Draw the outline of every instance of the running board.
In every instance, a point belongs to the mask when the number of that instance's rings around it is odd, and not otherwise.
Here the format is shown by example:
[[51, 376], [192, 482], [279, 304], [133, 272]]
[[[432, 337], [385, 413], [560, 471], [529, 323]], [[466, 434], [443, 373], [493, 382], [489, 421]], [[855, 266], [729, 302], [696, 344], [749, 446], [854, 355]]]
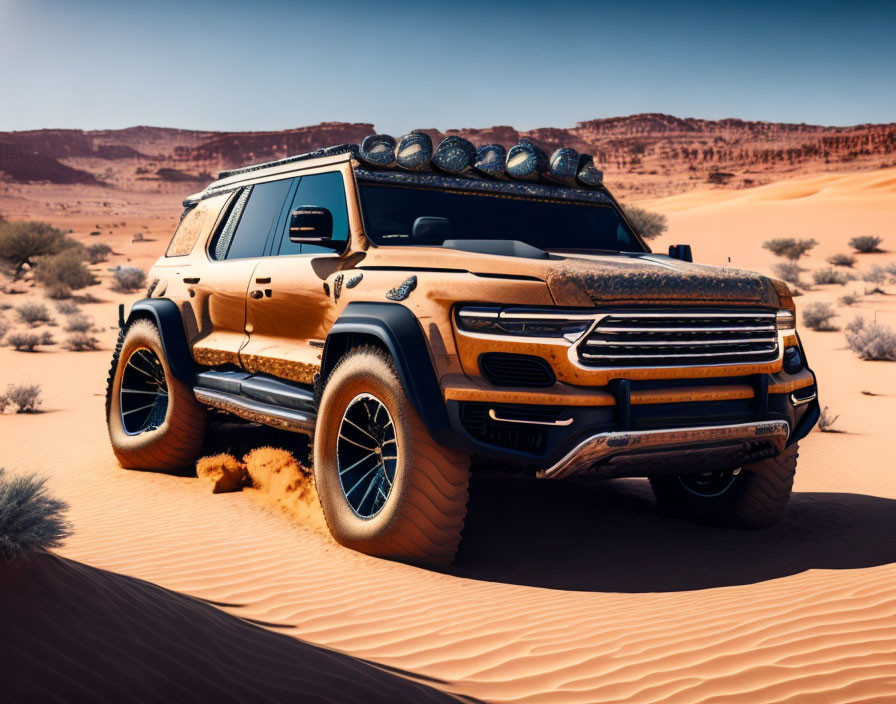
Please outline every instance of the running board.
[[303, 387], [265, 375], [231, 371], [211, 371], [198, 374], [194, 394], [200, 403], [231, 413], [244, 419], [291, 431], [312, 434], [316, 423], [316, 407], [313, 393]]

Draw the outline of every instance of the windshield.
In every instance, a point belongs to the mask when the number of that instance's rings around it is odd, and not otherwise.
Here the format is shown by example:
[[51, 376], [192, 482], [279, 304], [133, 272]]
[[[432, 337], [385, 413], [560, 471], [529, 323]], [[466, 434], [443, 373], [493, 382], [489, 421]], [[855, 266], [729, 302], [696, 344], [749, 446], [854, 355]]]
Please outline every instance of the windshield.
[[615, 207], [611, 205], [534, 199], [504, 194], [466, 192], [363, 183], [359, 183], [360, 197], [366, 233], [376, 245], [432, 244], [432, 241], [416, 241], [411, 232], [417, 217], [446, 218], [450, 223], [451, 239], [487, 239], [518, 240], [545, 250], [602, 250], [640, 252], [644, 250], [623, 220]]

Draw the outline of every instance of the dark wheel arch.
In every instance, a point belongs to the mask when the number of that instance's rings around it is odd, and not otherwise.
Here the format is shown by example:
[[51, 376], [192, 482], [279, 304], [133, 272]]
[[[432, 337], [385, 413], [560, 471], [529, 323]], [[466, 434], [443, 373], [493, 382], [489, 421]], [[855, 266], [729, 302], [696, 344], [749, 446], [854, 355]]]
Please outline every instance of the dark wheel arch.
[[175, 302], [167, 298], [141, 299], [133, 305], [122, 330], [127, 329], [135, 320], [147, 319], [154, 323], [160, 334], [165, 355], [172, 372], [177, 379], [191, 386], [195, 384], [195, 367], [186, 335], [180, 310]]

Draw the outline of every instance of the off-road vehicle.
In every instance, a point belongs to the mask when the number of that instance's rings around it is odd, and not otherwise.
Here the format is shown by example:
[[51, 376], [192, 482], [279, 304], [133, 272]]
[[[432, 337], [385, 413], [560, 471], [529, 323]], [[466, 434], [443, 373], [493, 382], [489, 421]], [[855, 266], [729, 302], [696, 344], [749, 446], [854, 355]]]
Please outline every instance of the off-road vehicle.
[[113, 449], [123, 467], [161, 469], [191, 466], [203, 445], [208, 415], [223, 411], [246, 420], [313, 435], [313, 474], [324, 514], [336, 541], [366, 553], [431, 565], [453, 560], [464, 522], [471, 466], [501, 469], [556, 480], [577, 477], [649, 477], [661, 509], [701, 522], [759, 529], [779, 521], [791, 491], [799, 442], [819, 416], [815, 381], [796, 333], [794, 303], [786, 284], [751, 272], [692, 264], [689, 246], [672, 246], [667, 254], [653, 254], [605, 186], [591, 158], [561, 147], [550, 158], [532, 142], [477, 147], [458, 137], [448, 137], [435, 148], [426, 133], [411, 133], [397, 141], [384, 136], [220, 174], [219, 180], [184, 202], [185, 211], [166, 253], [151, 269], [149, 293], [124, 316], [108, 382], [107, 417]]

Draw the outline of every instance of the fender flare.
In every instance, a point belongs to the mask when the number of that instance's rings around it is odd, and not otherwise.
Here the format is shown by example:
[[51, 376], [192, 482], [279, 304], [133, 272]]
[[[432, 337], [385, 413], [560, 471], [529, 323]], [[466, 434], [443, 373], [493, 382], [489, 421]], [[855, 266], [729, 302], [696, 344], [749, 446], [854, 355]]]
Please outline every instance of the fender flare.
[[136, 302], [131, 308], [123, 330], [135, 321], [141, 319], [147, 319], [154, 323], [159, 331], [165, 356], [175, 378], [191, 386], [195, 385], [195, 368], [186, 335], [180, 310], [175, 302], [167, 298], [146, 298]]
[[343, 355], [359, 338], [374, 337], [390, 352], [405, 393], [430, 434], [439, 444], [465, 450], [469, 442], [452, 429], [431, 358], [429, 348], [418, 320], [409, 309], [398, 303], [350, 302], [331, 328], [326, 340], [321, 360], [320, 383], [325, 384], [330, 373]]

